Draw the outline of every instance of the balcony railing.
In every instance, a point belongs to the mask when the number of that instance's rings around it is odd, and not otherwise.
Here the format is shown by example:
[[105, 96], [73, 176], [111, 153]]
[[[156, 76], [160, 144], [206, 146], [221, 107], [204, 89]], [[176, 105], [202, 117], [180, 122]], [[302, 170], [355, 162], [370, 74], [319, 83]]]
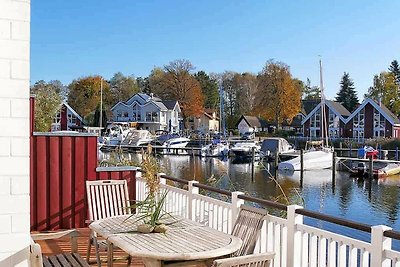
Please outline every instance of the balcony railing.
[[[240, 205], [247, 201], [269, 208], [277, 209], [282, 211], [287, 215], [282, 217], [267, 215], [257, 244], [255, 253], [274, 251], [276, 255], [272, 266], [279, 267], [309, 266], [313, 267], [328, 266], [359, 266], [363, 267], [390, 266], [400, 266], [400, 252], [392, 249], [392, 238], [400, 239], [400, 233], [392, 230], [388, 227], [383, 225], [373, 226], [358, 223], [325, 215], [304, 209], [300, 206], [294, 205], [287, 206], [274, 202], [248, 196], [241, 192], [230, 192], [201, 184], [196, 181], [188, 181], [167, 176], [163, 174], [159, 174], [163, 189], [168, 190], [166, 209], [170, 213], [182, 216], [207, 225], [223, 232], [230, 233], [231, 229], [239, 210]], [[310, 217], [365, 232], [370, 233], [370, 241], [368, 242], [352, 238], [304, 224], [303, 219], [304, 215]], [[136, 189], [136, 195], [139, 200], [143, 200], [146, 192], [145, 182], [137, 176]], [[214, 198], [200, 194], [199, 189], [205, 190], [225, 200]], [[167, 184], [167, 181], [180, 185], [188, 189], [183, 189]]]

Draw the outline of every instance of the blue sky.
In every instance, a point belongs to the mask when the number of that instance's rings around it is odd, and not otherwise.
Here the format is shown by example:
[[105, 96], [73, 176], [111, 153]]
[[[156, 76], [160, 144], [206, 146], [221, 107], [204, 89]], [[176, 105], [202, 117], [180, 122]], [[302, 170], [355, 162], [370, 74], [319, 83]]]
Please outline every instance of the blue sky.
[[116, 72], [138, 76], [148, 76], [153, 66], [162, 66], [176, 59], [189, 59], [197, 69], [209, 72], [222, 72], [226, 70], [259, 73], [269, 58], [285, 62], [290, 66], [293, 76], [305, 80], [308, 76], [314, 86], [319, 84], [318, 55], [322, 55], [324, 67], [324, 80], [327, 98], [332, 98], [336, 95], [343, 72], [349, 72], [354, 81], [360, 99], [372, 83], [373, 75], [386, 70], [393, 59], [400, 60], [400, 15], [400, 1], [322, 1], [310, 0], [296, 1], [262, 0], [244, 1], [187, 1], [116, 0], [112, 1], [97, 0], [71, 1], [59, 0], [33, 0], [31, 22], [31, 83], [40, 79], [49, 80], [59, 79], [67, 85], [75, 78], [98, 73], [108, 79]]

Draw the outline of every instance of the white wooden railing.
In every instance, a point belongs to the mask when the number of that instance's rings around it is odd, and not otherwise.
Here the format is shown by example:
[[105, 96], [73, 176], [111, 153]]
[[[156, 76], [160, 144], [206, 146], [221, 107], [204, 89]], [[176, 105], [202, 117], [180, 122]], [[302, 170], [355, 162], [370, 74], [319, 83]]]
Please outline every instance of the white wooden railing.
[[[273, 267], [303, 267], [307, 266], [314, 267], [334, 266], [345, 267], [400, 267], [400, 252], [391, 249], [392, 239], [384, 236], [385, 231], [391, 230], [391, 228], [381, 225], [370, 227], [371, 237], [370, 243], [307, 225], [303, 223], [303, 215], [298, 214], [300, 206], [290, 204], [287, 208], [286, 219], [268, 214], [266, 218], [258, 241], [255, 250], [255, 254], [270, 251], [276, 252]], [[230, 198], [225, 201], [199, 194], [198, 181], [189, 181], [185, 190], [167, 184], [166, 179], [162, 178], [163, 174], [159, 174], [161, 183], [161, 188], [168, 191], [167, 200], [165, 206], [166, 211], [172, 214], [179, 215], [207, 225], [229, 234], [238, 213], [240, 205], [245, 201], [239, 198], [242, 192], [232, 192]], [[138, 172], [136, 187], [136, 195], [138, 200], [144, 200], [146, 191], [145, 183]]]

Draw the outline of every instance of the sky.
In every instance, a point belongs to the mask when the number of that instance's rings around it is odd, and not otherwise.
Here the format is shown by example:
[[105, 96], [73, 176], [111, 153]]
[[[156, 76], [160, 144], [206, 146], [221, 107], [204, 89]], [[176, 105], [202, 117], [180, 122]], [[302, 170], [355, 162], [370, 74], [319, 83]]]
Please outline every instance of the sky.
[[196, 67], [196, 71], [203, 70], [208, 73], [230, 71], [259, 73], [270, 58], [289, 64], [292, 76], [304, 80], [310, 78], [312, 85], [319, 85], [319, 55], [322, 59], [325, 94], [328, 99], [333, 99], [338, 91], [343, 73], [348, 72], [353, 80], [360, 100], [371, 85], [374, 75], [388, 69], [391, 61], [395, 59], [400, 60], [400, 15], [400, 1], [376, 1], [354, 0], [350, 1], [284, 0], [239, 0], [199, 0], [195, 1], [183, 0], [107, 0], [32, 0], [31, 9], [31, 83], [41, 80], [59, 80], [66, 84], [79, 77], [97, 74], [109, 79], [118, 71], [126, 75], [147, 76], [155, 66], [161, 67], [176, 59], [187, 59]]

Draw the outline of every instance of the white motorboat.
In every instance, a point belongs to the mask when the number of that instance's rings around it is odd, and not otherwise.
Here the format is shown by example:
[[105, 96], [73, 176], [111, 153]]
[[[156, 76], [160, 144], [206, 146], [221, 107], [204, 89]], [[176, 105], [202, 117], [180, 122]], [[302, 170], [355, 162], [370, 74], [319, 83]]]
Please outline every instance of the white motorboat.
[[[309, 150], [303, 153], [303, 170], [315, 170], [328, 169], [332, 167], [332, 150], [329, 148], [323, 148], [320, 150]], [[292, 159], [282, 162], [278, 164], [278, 170], [297, 171], [301, 171], [301, 160], [299, 156]]]
[[[303, 170], [317, 170], [331, 168], [332, 164], [333, 148], [328, 146], [328, 138], [326, 117], [324, 91], [322, 75], [322, 63], [320, 59], [320, 77], [321, 99], [320, 110], [321, 118], [321, 123], [320, 127], [321, 131], [321, 141], [313, 141], [307, 142], [305, 151], [303, 154]], [[301, 170], [301, 156], [296, 156], [298, 157], [279, 163], [278, 166], [278, 170], [285, 170], [294, 171]], [[311, 149], [307, 149], [307, 145], [311, 145]]]
[[105, 136], [99, 137], [99, 145], [102, 146], [106, 145], [109, 146], [117, 146], [121, 144], [122, 140], [124, 140], [130, 130], [129, 125], [126, 123], [112, 123], [107, 126], [106, 132]]
[[205, 146], [201, 148], [201, 155], [204, 157], [224, 157], [228, 156], [229, 152], [229, 144], [227, 143], [219, 142], [217, 143], [212, 143]]
[[128, 133], [125, 138], [121, 143], [121, 145], [136, 147], [139, 146], [145, 146], [149, 144], [154, 139], [150, 132], [147, 130], [141, 130], [131, 129]]
[[241, 157], [243, 158], [248, 157], [252, 157], [253, 153], [253, 149], [256, 157], [260, 156], [261, 146], [259, 145], [255, 142], [238, 142], [240, 143], [236, 143], [231, 149], [231, 150], [234, 154], [237, 157]]
[[152, 142], [153, 145], [158, 146], [162, 146], [166, 148], [183, 148], [187, 146], [187, 145], [190, 141], [190, 139], [185, 137], [180, 137], [179, 135], [175, 134], [167, 134], [165, 135], [160, 135], [157, 139]]

